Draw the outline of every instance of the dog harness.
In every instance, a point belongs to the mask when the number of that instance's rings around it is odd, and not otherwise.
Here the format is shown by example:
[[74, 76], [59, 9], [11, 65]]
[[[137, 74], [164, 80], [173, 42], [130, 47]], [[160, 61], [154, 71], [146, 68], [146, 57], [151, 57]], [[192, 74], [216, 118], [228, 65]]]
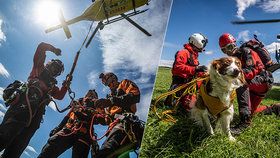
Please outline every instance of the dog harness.
[[[216, 116], [225, 110], [229, 108], [229, 107], [225, 105], [225, 104], [221, 102], [219, 98], [211, 96], [207, 93], [206, 86], [209, 81], [209, 77], [208, 79], [206, 79], [204, 84], [201, 84], [201, 86], [199, 92], [203, 100], [204, 104], [212, 115], [215, 116]], [[232, 92], [231, 96], [230, 94], [230, 101], [232, 102], [235, 97], [235, 92]]]

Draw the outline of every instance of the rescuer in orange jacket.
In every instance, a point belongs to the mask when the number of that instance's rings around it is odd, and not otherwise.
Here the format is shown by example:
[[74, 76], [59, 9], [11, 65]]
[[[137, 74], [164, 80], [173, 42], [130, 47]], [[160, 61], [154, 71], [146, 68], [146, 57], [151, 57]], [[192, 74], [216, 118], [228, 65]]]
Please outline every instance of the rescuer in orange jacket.
[[260, 58], [258, 54], [253, 50], [247, 47], [243, 47], [239, 48], [237, 47], [235, 38], [229, 33], [224, 33], [226, 34], [221, 35], [219, 39], [219, 45], [223, 53], [224, 53], [230, 56], [234, 56], [240, 59], [242, 63], [242, 67], [244, 76], [247, 82], [247, 84], [241, 87], [236, 90], [237, 94], [237, 98], [239, 110], [240, 120], [241, 122], [234, 128], [231, 129], [234, 134], [239, 134], [243, 130], [249, 126], [251, 122], [251, 118], [254, 113], [261, 112], [267, 113], [269, 111], [276, 110], [275, 113], [277, 113], [277, 109], [278, 104], [273, 105], [268, 107], [264, 106], [258, 107], [262, 100], [265, 96], [267, 92], [271, 89], [273, 81], [273, 77], [271, 73], [265, 70], [265, 67]]
[[43, 148], [42, 151], [38, 157], [41, 158], [50, 158], [57, 157], [68, 149], [72, 147], [72, 158], [87, 158], [91, 146], [96, 149], [95, 145], [98, 145], [94, 133], [93, 124], [100, 124], [105, 125], [110, 124], [111, 120], [108, 116], [104, 114], [104, 110], [95, 107], [93, 102], [99, 98], [95, 90], [89, 90], [85, 96], [76, 101], [72, 102], [72, 107], [68, 114], [64, 118], [60, 124], [50, 132], [50, 137], [47, 143]]
[[5, 150], [2, 155], [2, 158], [16, 158], [20, 156], [28, 144], [31, 138], [39, 127], [43, 116], [45, 112], [45, 106], [49, 104], [51, 97], [61, 100], [64, 96], [67, 91], [70, 81], [64, 81], [62, 88], [60, 89], [56, 86], [57, 82], [56, 77], [60, 75], [64, 71], [64, 66], [62, 62], [58, 59], [54, 59], [50, 61], [45, 65], [44, 64], [46, 57], [46, 51], [52, 52], [59, 57], [61, 54], [61, 50], [49, 44], [41, 42], [38, 46], [34, 56], [33, 63], [33, 67], [29, 77], [27, 83], [21, 83], [20, 81], [16, 81], [12, 84], [11, 84], [4, 90], [3, 97], [7, 106], [10, 106], [5, 115], [3, 121], [0, 126], [0, 151]]
[[[203, 52], [205, 47], [208, 42], [207, 38], [203, 35], [199, 33], [195, 33], [189, 37], [189, 41], [188, 43], [184, 45], [184, 49], [181, 50], [176, 53], [175, 58], [172, 69], [172, 82], [170, 87], [170, 91], [181, 85], [189, 82], [196, 77], [200, 77], [204, 75], [207, 71], [207, 67], [203, 65], [199, 65], [198, 57], [200, 52]], [[180, 100], [181, 104], [185, 110], [189, 111], [192, 107], [194, 105], [195, 99], [195, 95], [186, 95]], [[171, 95], [170, 94], [165, 101], [165, 105], [169, 105], [172, 104], [173, 100]], [[180, 97], [184, 90], [177, 92], [176, 97]], [[201, 83], [198, 83], [198, 87], [199, 85]]]
[[142, 139], [144, 127], [143, 123], [135, 114], [137, 109], [135, 104], [140, 102], [140, 93], [139, 89], [135, 83], [127, 79], [125, 79], [119, 82], [117, 77], [114, 73], [108, 72], [110, 73], [101, 73], [99, 77], [104, 85], [110, 88], [111, 92], [106, 99], [100, 99], [95, 102], [96, 106], [99, 107], [106, 108], [107, 113], [111, 116], [114, 120], [109, 126], [107, 138], [103, 144], [97, 156], [98, 158], [111, 157], [115, 157], [121, 153], [116, 153], [116, 149], [117, 150], [123, 147], [131, 145], [133, 149], [139, 147]]

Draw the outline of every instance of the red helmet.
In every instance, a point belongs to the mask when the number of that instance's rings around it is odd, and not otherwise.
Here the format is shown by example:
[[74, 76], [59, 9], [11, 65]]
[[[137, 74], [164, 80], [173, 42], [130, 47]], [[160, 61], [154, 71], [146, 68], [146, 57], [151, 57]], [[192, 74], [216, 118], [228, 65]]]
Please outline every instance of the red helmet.
[[220, 48], [222, 48], [231, 43], [235, 43], [236, 41], [234, 37], [230, 34], [228, 33], [224, 33], [224, 34], [220, 36], [219, 40], [219, 44]]

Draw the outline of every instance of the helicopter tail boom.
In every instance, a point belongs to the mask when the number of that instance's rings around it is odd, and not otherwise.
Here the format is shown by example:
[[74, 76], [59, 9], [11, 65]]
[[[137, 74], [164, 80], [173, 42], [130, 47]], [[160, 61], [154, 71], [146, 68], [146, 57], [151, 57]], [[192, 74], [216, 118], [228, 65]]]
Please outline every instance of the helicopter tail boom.
[[57, 30], [61, 28], [63, 28], [65, 34], [67, 38], [67, 39], [71, 38], [71, 33], [69, 29], [68, 25], [70, 25], [74, 23], [76, 23], [84, 19], [83, 18], [82, 16], [79, 16], [68, 21], [66, 21], [63, 15], [62, 11], [60, 11], [59, 19], [61, 24], [51, 27], [45, 30], [45, 33], [47, 33]]

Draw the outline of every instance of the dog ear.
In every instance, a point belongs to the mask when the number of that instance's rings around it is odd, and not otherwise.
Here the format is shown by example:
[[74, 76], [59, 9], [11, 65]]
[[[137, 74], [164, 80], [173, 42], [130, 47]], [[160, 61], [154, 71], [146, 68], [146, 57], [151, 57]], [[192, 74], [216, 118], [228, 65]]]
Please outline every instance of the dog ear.
[[220, 68], [220, 62], [222, 61], [218, 60], [214, 60], [212, 63], [213, 68], [217, 70]]

